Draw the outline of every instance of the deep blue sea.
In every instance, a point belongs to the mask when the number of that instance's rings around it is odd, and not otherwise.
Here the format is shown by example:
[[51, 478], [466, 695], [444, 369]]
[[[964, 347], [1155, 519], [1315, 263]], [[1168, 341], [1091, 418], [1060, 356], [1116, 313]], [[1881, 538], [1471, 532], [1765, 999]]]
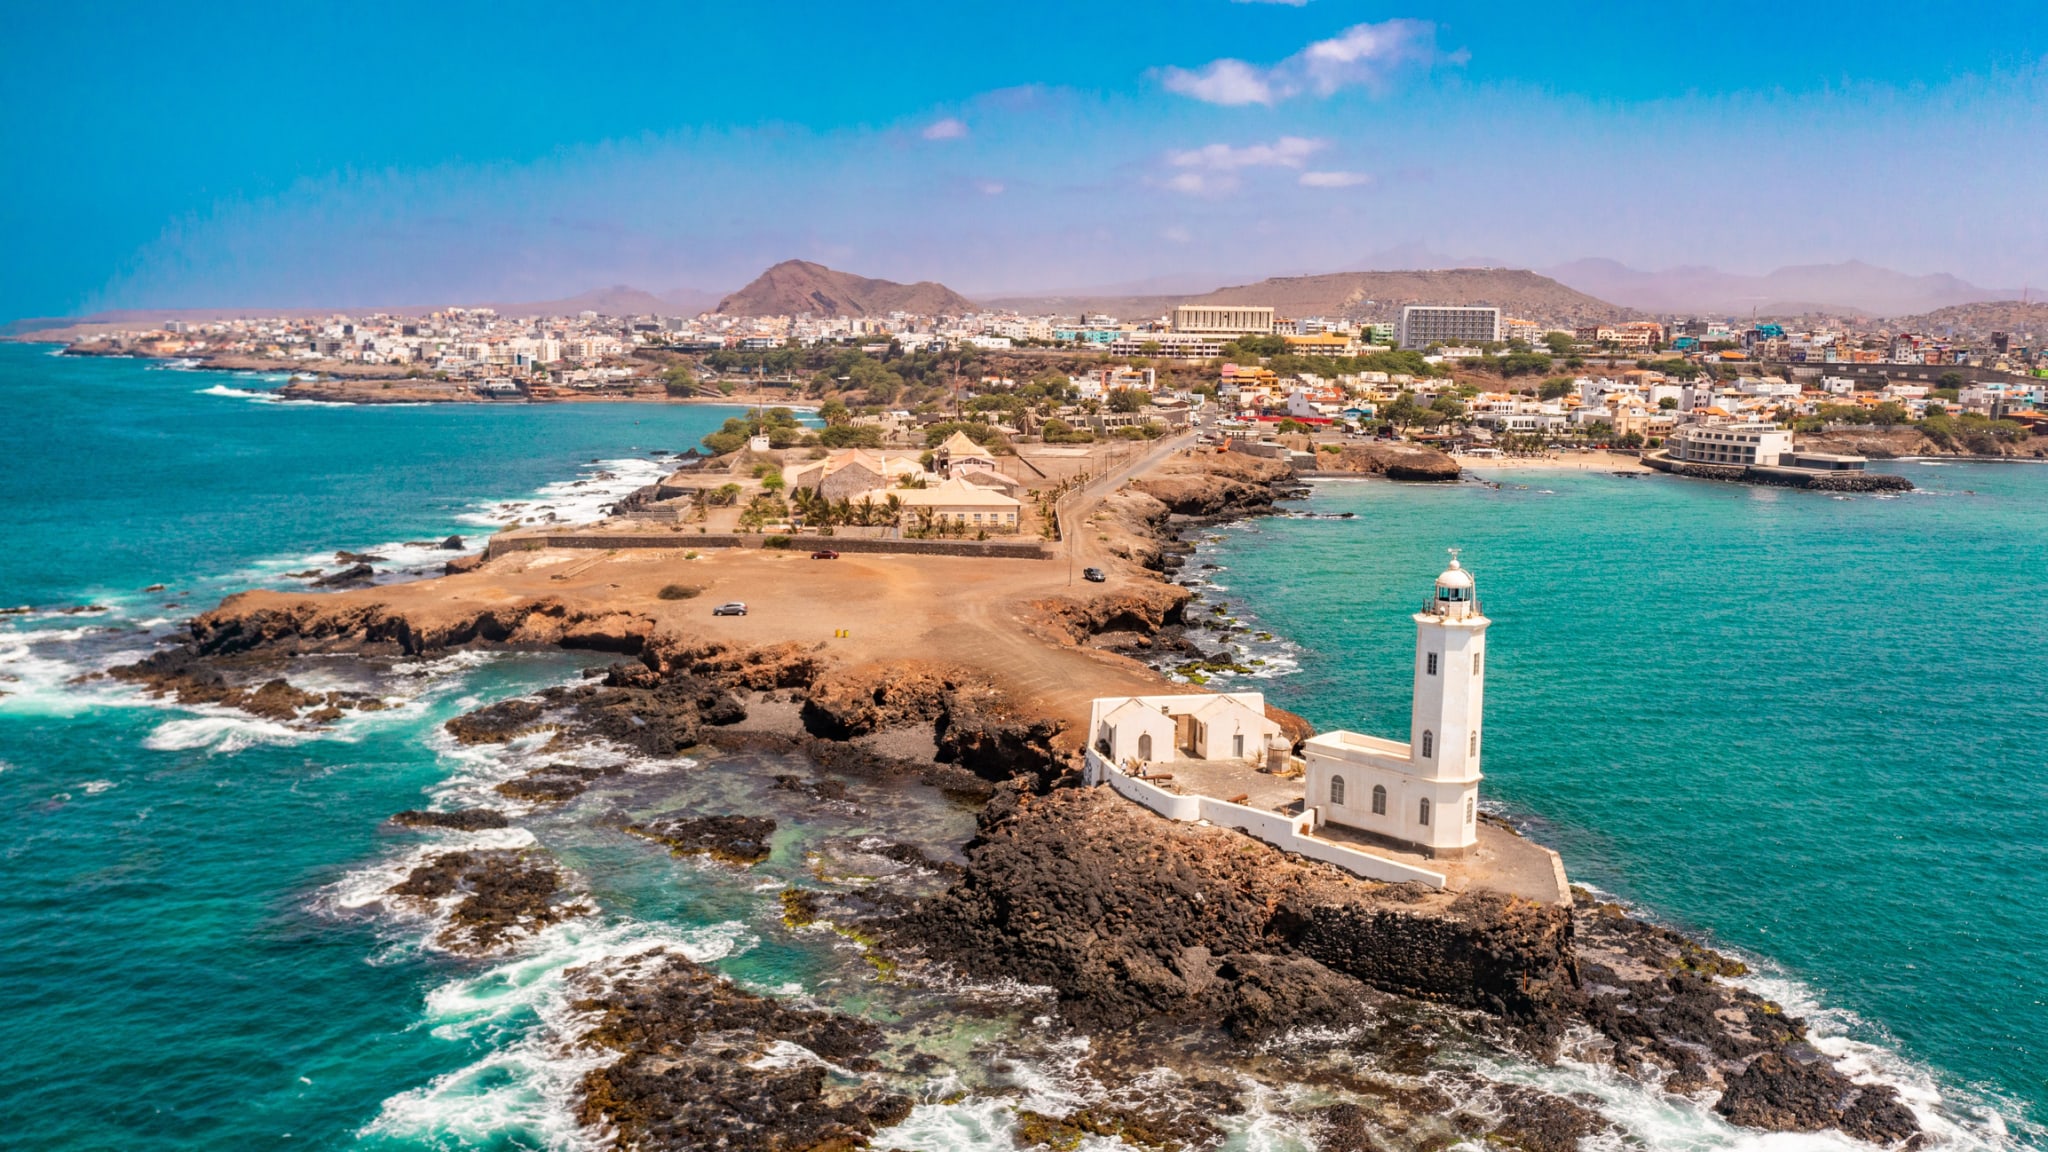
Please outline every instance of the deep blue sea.
[[[900, 1019], [918, 1013], [920, 994], [878, 982], [844, 939], [781, 924], [779, 890], [818, 882], [866, 835], [965, 839], [973, 814], [933, 794], [850, 782], [852, 801], [778, 830], [774, 859], [749, 873], [680, 861], [616, 831], [620, 821], [684, 808], [751, 811], [776, 764], [716, 755], [681, 763], [634, 763], [560, 810], [516, 810], [513, 828], [474, 834], [400, 832], [383, 821], [400, 808], [506, 803], [490, 787], [536, 763], [538, 747], [458, 747], [440, 723], [470, 706], [575, 679], [588, 656], [482, 654], [293, 675], [298, 683], [373, 691], [393, 705], [317, 732], [153, 701], [91, 673], [145, 653], [226, 592], [337, 564], [336, 549], [376, 552], [388, 580], [439, 569], [438, 541], [521, 519], [580, 519], [661, 471], [652, 453], [687, 448], [729, 411], [653, 405], [358, 407], [278, 404], [264, 391], [278, 382], [0, 345], [1, 605], [33, 609], [0, 621], [0, 1147], [48, 1150], [303, 1147], [571, 1149], [587, 1142], [566, 1104], [591, 1055], [575, 1047], [567, 972], [658, 945], [682, 950], [757, 990]], [[1574, 876], [1738, 951], [1760, 965], [1760, 986], [1816, 1018], [1831, 1050], [1904, 1087], [1954, 1148], [2036, 1146], [2047, 1031], [2048, 773], [2038, 741], [2048, 717], [2040, 575], [2048, 558], [2048, 469], [1905, 465], [1923, 494], [1856, 500], [1648, 478], [1501, 472], [1504, 487], [1323, 483], [1307, 506], [1356, 518], [1268, 519], [1220, 530], [1201, 548], [1223, 599], [1276, 638], [1255, 645], [1274, 673], [1258, 685], [1321, 724], [1396, 731], [1405, 718], [1411, 612], [1451, 546], [1462, 546], [1490, 616], [1488, 796], [1561, 849]], [[465, 961], [430, 946], [434, 923], [383, 896], [428, 851], [491, 844], [545, 848], [596, 910], [502, 958]], [[920, 1042], [961, 1056], [909, 1122], [876, 1146], [945, 1150], [1011, 1148], [1009, 1110], [1061, 1092], [1061, 1068], [1003, 1056], [1000, 1020], [928, 1022]], [[1498, 1071], [1596, 1098], [1640, 1147], [1844, 1148], [1831, 1136], [1760, 1138], [1587, 1066]], [[1230, 1120], [1232, 1149], [1302, 1149], [1301, 1137], [1254, 1115]], [[972, 1062], [1010, 1067], [1010, 1095], [976, 1091]]]

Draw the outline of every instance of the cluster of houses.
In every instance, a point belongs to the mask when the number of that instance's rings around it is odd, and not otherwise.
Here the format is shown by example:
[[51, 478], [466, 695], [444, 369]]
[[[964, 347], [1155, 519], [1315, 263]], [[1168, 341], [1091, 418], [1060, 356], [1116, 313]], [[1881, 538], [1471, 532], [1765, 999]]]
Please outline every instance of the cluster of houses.
[[[1632, 369], [1576, 376], [1561, 395], [1539, 396], [1501, 390], [1456, 395], [1470, 425], [1485, 434], [1557, 437], [1596, 427], [1615, 439], [1661, 440], [1688, 424], [1768, 422], [1815, 415], [1825, 408], [1894, 406], [1912, 420], [1924, 416], [1931, 402], [1948, 410], [2031, 421], [2048, 408], [2048, 379], [2013, 378], [1960, 383], [1952, 395], [1936, 396], [1942, 381], [1866, 380], [1817, 370], [1791, 380], [1778, 375], [1682, 379], [1654, 370]], [[1325, 378], [1305, 374], [1283, 378], [1268, 369], [1225, 364], [1217, 396], [1224, 419], [1248, 422], [1293, 419], [1307, 423], [1370, 419], [1404, 392], [1422, 406], [1455, 389], [1450, 379], [1371, 372]]]
[[1023, 502], [1019, 499], [1020, 483], [1000, 470], [994, 455], [957, 431], [933, 451], [928, 469], [920, 456], [887, 450], [855, 448], [830, 451], [822, 458], [785, 470], [782, 476], [791, 490], [813, 492], [824, 499], [859, 507], [894, 509], [897, 528], [944, 527], [963, 534], [1011, 535], [1023, 527]]

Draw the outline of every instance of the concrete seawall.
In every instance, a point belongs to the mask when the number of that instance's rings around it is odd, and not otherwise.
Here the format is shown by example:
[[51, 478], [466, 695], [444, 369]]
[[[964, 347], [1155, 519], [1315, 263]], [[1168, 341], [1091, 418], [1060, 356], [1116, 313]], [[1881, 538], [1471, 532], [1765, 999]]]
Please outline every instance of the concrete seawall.
[[1904, 477], [1888, 473], [1875, 473], [1864, 471], [1826, 471], [1747, 465], [1723, 465], [1676, 461], [1663, 452], [1645, 453], [1640, 460], [1648, 467], [1674, 475], [1695, 478], [1834, 492], [1891, 492], [1912, 490], [1915, 486]]

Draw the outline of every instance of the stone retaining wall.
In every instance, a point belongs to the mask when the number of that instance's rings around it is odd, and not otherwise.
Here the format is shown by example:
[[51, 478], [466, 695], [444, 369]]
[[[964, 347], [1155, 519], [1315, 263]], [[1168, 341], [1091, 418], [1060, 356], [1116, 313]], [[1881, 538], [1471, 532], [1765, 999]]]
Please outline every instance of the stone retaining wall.
[[1316, 816], [1312, 809], [1295, 816], [1259, 810], [1211, 797], [1170, 792], [1121, 771], [1091, 747], [1086, 750], [1087, 783], [1108, 785], [1114, 792], [1169, 819], [1187, 823], [1205, 819], [1212, 825], [1235, 829], [1282, 850], [1335, 865], [1363, 878], [1386, 882], [1418, 882], [1438, 890], [1446, 886], [1446, 875], [1352, 849], [1312, 836]]
[[[514, 552], [553, 548], [606, 550], [649, 549], [675, 550], [725, 548], [764, 548], [767, 535], [711, 534], [540, 533], [536, 534], [502, 534], [491, 538], [486, 547], [486, 559]], [[788, 551], [805, 553], [825, 549], [846, 553], [905, 554], [1042, 560], [1052, 555], [1044, 545], [1031, 541], [1001, 540], [980, 541], [950, 540], [873, 539], [806, 535], [791, 536]]]

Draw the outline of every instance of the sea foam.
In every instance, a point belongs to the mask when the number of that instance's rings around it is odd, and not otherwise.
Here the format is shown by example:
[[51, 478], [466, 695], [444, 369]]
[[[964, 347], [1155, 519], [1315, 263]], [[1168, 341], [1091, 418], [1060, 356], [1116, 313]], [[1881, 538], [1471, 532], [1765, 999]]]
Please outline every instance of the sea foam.
[[505, 1144], [567, 1152], [597, 1146], [598, 1136], [578, 1123], [575, 1106], [577, 1085], [588, 1072], [616, 1060], [617, 1053], [579, 1043], [596, 1021], [573, 1006], [585, 993], [567, 975], [574, 968], [609, 982], [635, 977], [659, 962], [658, 949], [704, 964], [750, 949], [755, 940], [738, 921], [687, 929], [626, 920], [608, 924], [570, 922], [538, 935], [527, 952], [476, 975], [451, 981], [429, 992], [420, 1025], [450, 1044], [489, 1046], [487, 1054], [424, 1085], [388, 1098], [360, 1136], [436, 1146], [479, 1147]]

